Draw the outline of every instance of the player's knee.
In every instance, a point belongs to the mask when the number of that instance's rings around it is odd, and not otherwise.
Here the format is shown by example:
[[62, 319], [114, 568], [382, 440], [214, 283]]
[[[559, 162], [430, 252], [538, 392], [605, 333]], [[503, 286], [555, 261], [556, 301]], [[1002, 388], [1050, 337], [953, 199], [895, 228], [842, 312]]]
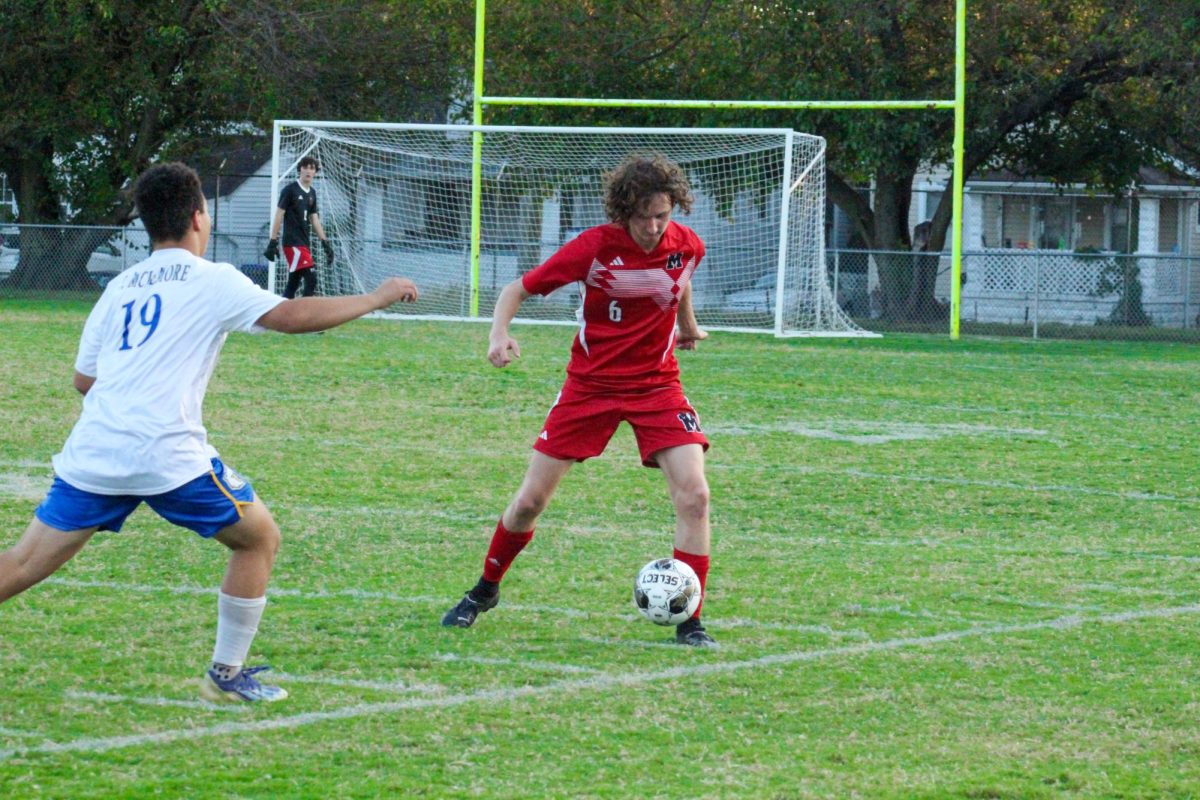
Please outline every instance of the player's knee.
[[531, 524], [545, 509], [548, 504], [550, 497], [549, 493], [535, 492], [521, 490], [514, 499], [510, 506], [511, 516], [525, 524]]
[[710, 493], [706, 482], [701, 481], [695, 484], [681, 487], [672, 494], [678, 515], [694, 519], [706, 518], [709, 512]]
[[264, 525], [260, 535], [259, 548], [270, 554], [273, 559], [277, 554], [281, 546], [282, 538], [281, 532], [278, 526], [273, 519], [269, 519], [269, 524]]

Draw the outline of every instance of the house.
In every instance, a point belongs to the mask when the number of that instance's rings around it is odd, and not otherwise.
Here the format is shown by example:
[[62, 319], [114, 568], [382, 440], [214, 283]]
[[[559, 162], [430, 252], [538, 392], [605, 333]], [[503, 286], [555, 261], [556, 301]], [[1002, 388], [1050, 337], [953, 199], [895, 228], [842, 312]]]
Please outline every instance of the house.
[[[1124, 197], [1098, 195], [1078, 186], [1060, 187], [1049, 182], [998, 172], [974, 177], [963, 189], [963, 270], [967, 277], [961, 295], [962, 320], [1019, 324], [1054, 322], [1074, 324], [1120, 323], [1136, 279], [1139, 303], [1152, 324], [1171, 327], [1196, 327], [1200, 303], [1200, 181], [1183, 179], [1146, 167], [1139, 172], [1137, 188]], [[931, 217], [945, 187], [946, 176], [928, 176], [915, 182], [910, 225]], [[940, 299], [949, 298], [949, 269], [942, 269], [935, 292]]]

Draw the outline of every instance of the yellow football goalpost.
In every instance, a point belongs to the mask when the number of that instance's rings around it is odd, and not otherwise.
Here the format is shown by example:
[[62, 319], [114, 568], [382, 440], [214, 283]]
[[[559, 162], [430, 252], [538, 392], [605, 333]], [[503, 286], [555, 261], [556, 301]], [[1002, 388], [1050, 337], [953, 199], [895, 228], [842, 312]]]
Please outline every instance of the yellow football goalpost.
[[[895, 110], [899, 109], [954, 110], [954, 124], [952, 194], [952, 243], [950, 333], [952, 339], [959, 339], [961, 289], [963, 158], [965, 115], [965, 78], [966, 0], [956, 0], [955, 49], [955, 97], [950, 100], [821, 101], [690, 100], [621, 99], [491, 96], [484, 94], [484, 67], [486, 0], [476, 0], [473, 109], [473, 126], [481, 126], [484, 105], [514, 105], [731, 109]], [[471, 234], [471, 260], [472, 282], [470, 300], [470, 315], [478, 317], [482, 166], [482, 131], [473, 131]]]

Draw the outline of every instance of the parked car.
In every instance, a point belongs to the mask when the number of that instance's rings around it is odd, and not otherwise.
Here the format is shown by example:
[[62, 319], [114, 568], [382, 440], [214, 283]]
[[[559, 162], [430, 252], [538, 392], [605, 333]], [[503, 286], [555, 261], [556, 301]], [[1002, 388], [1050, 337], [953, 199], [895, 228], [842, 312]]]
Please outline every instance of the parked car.
[[725, 299], [725, 310], [741, 313], [773, 314], [776, 291], [777, 273], [771, 272], [760, 277], [751, 288], [745, 289], [731, 293]]
[[0, 229], [0, 276], [5, 276], [16, 269], [19, 259], [19, 231], [14, 227]]
[[97, 283], [100, 288], [104, 288], [111, 279], [115, 277], [124, 269], [135, 261], [128, 258], [111, 242], [106, 242], [98, 247], [89, 257], [87, 268], [90, 277]]

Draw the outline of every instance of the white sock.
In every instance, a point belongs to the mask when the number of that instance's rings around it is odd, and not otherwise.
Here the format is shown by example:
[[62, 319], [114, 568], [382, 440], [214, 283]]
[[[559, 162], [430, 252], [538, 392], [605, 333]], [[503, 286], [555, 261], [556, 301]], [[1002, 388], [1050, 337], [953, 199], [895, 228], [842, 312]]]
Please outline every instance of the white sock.
[[265, 596], [257, 598], [242, 598], [231, 596], [219, 591], [218, 596], [218, 618], [216, 642], [212, 659], [214, 666], [223, 666], [239, 668], [244, 664], [254, 638], [266, 604]]

